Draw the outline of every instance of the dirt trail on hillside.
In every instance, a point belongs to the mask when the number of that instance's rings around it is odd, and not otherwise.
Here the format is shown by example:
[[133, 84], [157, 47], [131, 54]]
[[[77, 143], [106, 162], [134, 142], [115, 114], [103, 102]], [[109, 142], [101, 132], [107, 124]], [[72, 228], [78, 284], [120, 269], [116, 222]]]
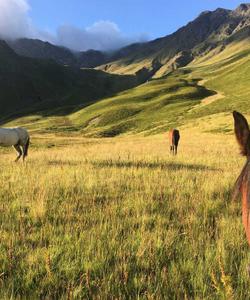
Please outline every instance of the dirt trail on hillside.
[[[214, 102], [225, 97], [225, 95], [223, 93], [216, 91], [216, 94], [214, 95], [209, 96], [201, 100], [201, 103], [200, 103], [196, 105], [190, 110], [188, 111], [192, 111], [198, 108], [205, 106]], [[204, 86], [207, 81], [208, 81], [207, 79], [203, 79], [198, 82], [198, 85], [203, 86]]]

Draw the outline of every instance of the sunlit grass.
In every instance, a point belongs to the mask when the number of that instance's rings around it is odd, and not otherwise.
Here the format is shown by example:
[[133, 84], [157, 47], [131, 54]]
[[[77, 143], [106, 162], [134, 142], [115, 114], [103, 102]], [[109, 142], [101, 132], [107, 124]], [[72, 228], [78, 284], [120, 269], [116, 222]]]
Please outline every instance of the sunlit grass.
[[[208, 60], [204, 58], [187, 68], [176, 72], [167, 77], [151, 81], [67, 115], [39, 114], [28, 116], [9, 122], [6, 126], [25, 126], [32, 132], [30, 156], [25, 164], [14, 164], [14, 150], [1, 149], [0, 196], [0, 298], [8, 298], [130, 299], [250, 299], [249, 280], [246, 269], [249, 262], [249, 250], [241, 221], [241, 202], [231, 202], [231, 191], [244, 162], [240, 156], [233, 136], [232, 109], [249, 112], [249, 51], [235, 45], [233, 50], [229, 49]], [[170, 126], [178, 126], [181, 133], [180, 149], [177, 157], [170, 157], [167, 132]], [[225, 97], [203, 106], [199, 102], [216, 91], [221, 92]], [[86, 139], [83, 135], [96, 137], [122, 135], [113, 139]], [[207, 89], [197, 85], [202, 78]], [[166, 134], [146, 136], [162, 132]]]
[[145, 138], [136, 137], [95, 140], [77, 138], [34, 137], [28, 161], [24, 164], [13, 164], [14, 151], [3, 149], [1, 154], [0, 193], [0, 270], [1, 298], [19, 297], [90, 298], [109, 299], [113, 298], [190, 299], [246, 299], [250, 297], [246, 267], [249, 261], [248, 247], [241, 222], [240, 203], [231, 201], [231, 189], [243, 163], [233, 137], [229, 135], [198, 134], [190, 130], [181, 132], [180, 150], [177, 157], [170, 157], [168, 149], [167, 134]]

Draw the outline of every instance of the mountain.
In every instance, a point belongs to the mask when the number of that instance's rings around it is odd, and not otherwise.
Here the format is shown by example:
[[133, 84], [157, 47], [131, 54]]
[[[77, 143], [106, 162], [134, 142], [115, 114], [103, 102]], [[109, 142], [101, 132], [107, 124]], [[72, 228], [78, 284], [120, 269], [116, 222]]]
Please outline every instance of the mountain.
[[116, 52], [112, 58], [114, 60], [98, 68], [106, 71], [121, 74], [133, 74], [144, 68], [152, 70], [157, 60], [159, 68], [154, 72], [161, 76], [168, 73], [174, 69], [185, 66], [198, 57], [202, 56], [217, 47], [219, 51], [223, 51], [226, 46], [231, 43], [235, 35], [241, 33], [243, 38], [249, 38], [250, 14], [250, 4], [242, 4], [236, 9], [231, 11], [226, 9], [219, 8], [214, 11], [207, 11], [202, 13], [193, 21], [189, 23], [172, 34], [146, 43], [136, 44], [130, 45]]
[[[1, 112], [17, 112], [21, 116], [5, 126], [21, 125], [33, 130], [46, 131], [79, 131], [85, 136], [109, 137], [125, 134], [139, 133], [144, 135], [164, 132], [171, 127], [182, 126], [198, 127], [211, 132], [232, 132], [231, 111], [235, 109], [250, 114], [250, 71], [250, 4], [242, 4], [235, 11], [220, 9], [201, 13], [196, 19], [169, 36], [146, 43], [129, 45], [105, 57], [106, 63], [95, 69], [83, 69], [67, 67], [58, 64], [52, 60], [27, 58], [19, 56], [3, 42], [0, 48], [0, 94]], [[89, 50], [86, 57], [84, 53], [74, 53], [75, 58], [85, 60], [85, 64], [95, 65], [96, 53]], [[88, 58], [92, 56], [94, 63]], [[100, 61], [104, 58], [101, 53]], [[120, 74], [131, 74], [125, 76]]]
[[86, 105], [100, 98], [107, 96], [136, 85], [137, 83], [135, 76], [123, 76], [108, 74], [104, 72], [90, 69], [83, 70], [66, 67], [58, 64], [52, 60], [38, 59], [23, 57], [16, 54], [4, 41], [0, 41], [0, 107], [1, 117], [11, 114], [15, 114], [19, 111], [24, 111], [47, 109], [53, 109], [66, 106]]
[[82, 52], [74, 52], [68, 49], [38, 40], [28, 39], [20, 39], [13, 41], [7, 41], [11, 48], [18, 54], [26, 57], [52, 59], [60, 64], [83, 68], [96, 68], [106, 72], [122, 74], [136, 74], [137, 71], [143, 77], [152, 77], [155, 73], [155, 78], [167, 74], [173, 70], [187, 65], [198, 57], [202, 56], [215, 48], [221, 52], [232, 40], [237, 33], [242, 32], [241, 35], [245, 34], [244, 38], [248, 38], [248, 33], [245, 29], [250, 27], [250, 4], [242, 4], [234, 10], [230, 10], [219, 8], [214, 11], [206, 11], [202, 13], [193, 21], [189, 23], [172, 34], [149, 42], [133, 44], [113, 52], [109, 53], [93, 50]]
[[78, 53], [74, 53], [77, 58], [77, 65], [81, 68], [85, 67], [86, 68], [94, 68], [104, 63], [109, 60], [109, 55], [103, 52], [95, 50], [90, 50], [86, 51], [83, 51]]
[[53, 110], [47, 117], [42, 114], [33, 114], [16, 119], [5, 126], [14, 126], [18, 124], [32, 130], [43, 132], [54, 131], [52, 132], [79, 131], [83, 136], [96, 137], [113, 137], [118, 135], [137, 134], [147, 135], [166, 132], [170, 128], [182, 126], [197, 131], [233, 133], [233, 125], [231, 111], [236, 110], [249, 114], [250, 110], [249, 100], [250, 96], [250, 43], [237, 36], [236, 42], [232, 43], [223, 51], [219, 52], [215, 49], [190, 64], [186, 67], [175, 70], [167, 76], [151, 80], [143, 84], [106, 98], [67, 114], [53, 114]]
[[51, 59], [60, 64], [65, 65], [82, 68], [93, 68], [106, 62], [107, 58], [107, 54], [100, 51], [93, 50], [89, 50], [84, 52], [75, 52], [63, 47], [57, 46], [50, 43], [35, 39], [22, 38], [20, 39], [7, 41], [8, 44], [18, 55], [32, 58], [47, 59]]
[[18, 55], [27, 57], [43, 59], [52, 59], [56, 62], [60, 64], [67, 65], [77, 65], [77, 60], [73, 53], [70, 50], [63, 47], [56, 46], [48, 42], [46, 42], [36, 39], [21, 38], [21, 39], [7, 41], [8, 44]]
[[[249, 4], [243, 4], [233, 11], [218, 9], [213, 12], [204, 12], [195, 20], [171, 35], [148, 43], [131, 45], [120, 50], [113, 54], [114, 60], [102, 66], [104, 70], [120, 73], [135, 74], [144, 79], [144, 84], [132, 88], [100, 100], [71, 112], [55, 116], [52, 109], [49, 115], [37, 114], [19, 118], [12, 122], [5, 125], [9, 126], [19, 124], [33, 130], [45, 131], [54, 130], [52, 131], [79, 130], [82, 135], [94, 137], [111, 137], [123, 134], [141, 134], [145, 135], [165, 132], [171, 127], [183, 126], [211, 132], [233, 132], [231, 112], [235, 110], [250, 114], [249, 100], [250, 96], [250, 47]], [[145, 82], [147, 76], [155, 77]]]

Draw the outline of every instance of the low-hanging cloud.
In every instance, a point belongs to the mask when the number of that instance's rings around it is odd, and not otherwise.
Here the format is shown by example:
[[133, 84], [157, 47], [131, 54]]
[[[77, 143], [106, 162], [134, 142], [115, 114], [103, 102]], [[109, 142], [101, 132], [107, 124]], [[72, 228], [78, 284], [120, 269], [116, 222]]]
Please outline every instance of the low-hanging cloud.
[[28, 16], [28, 10], [30, 9], [28, 4], [26, 0], [0, 0], [0, 36], [3, 38], [8, 38], [13, 39], [21, 37], [31, 37], [34, 35], [33, 28], [31, 21]]
[[134, 40], [124, 36], [120, 31], [118, 27], [115, 23], [108, 21], [99, 21], [92, 25], [92, 26], [85, 29], [80, 29], [76, 27], [69, 25], [60, 26], [57, 31], [57, 36], [58, 44], [60, 44], [73, 49], [78, 50], [96, 49], [97, 50], [110, 50], [118, 48], [126, 45]]
[[79, 28], [72, 25], [63, 25], [59, 26], [55, 34], [49, 33], [36, 28], [32, 23], [32, 21], [29, 17], [28, 14], [30, 7], [27, 0], [0, 0], [0, 37], [4, 39], [15, 39], [23, 37], [37, 38], [78, 51], [84, 51], [90, 49], [101, 50], [105, 51], [119, 48], [134, 42], [139, 42], [147, 40], [147, 37], [144, 33], [135, 37], [127, 37], [121, 32], [116, 24], [110, 21], [99, 21], [86, 28]]

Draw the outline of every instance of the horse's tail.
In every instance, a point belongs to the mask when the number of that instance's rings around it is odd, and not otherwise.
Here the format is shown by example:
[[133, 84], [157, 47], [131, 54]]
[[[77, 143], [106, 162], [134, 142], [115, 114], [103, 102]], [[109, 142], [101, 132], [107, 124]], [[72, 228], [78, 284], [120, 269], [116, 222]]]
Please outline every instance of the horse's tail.
[[25, 145], [24, 144], [23, 157], [26, 157], [28, 154], [28, 150], [30, 142], [30, 138], [28, 136], [28, 138]]
[[173, 131], [172, 138], [172, 143], [176, 146], [178, 146], [179, 138], [180, 140], [180, 135], [178, 130], [174, 129]]

